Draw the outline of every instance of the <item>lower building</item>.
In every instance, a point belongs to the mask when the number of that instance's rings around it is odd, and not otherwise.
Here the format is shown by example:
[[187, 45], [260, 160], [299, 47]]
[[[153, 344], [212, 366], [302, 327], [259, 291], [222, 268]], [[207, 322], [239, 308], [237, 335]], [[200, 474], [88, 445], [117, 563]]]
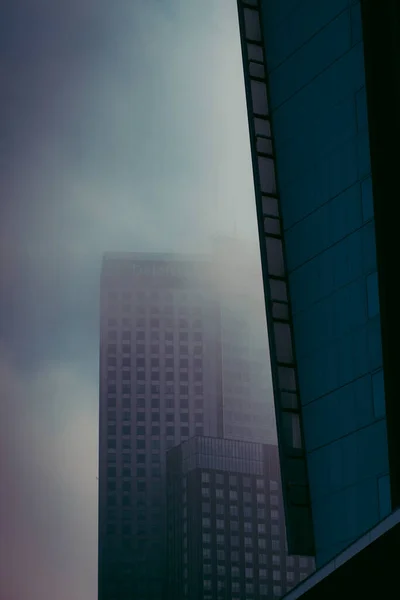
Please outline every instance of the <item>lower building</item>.
[[312, 557], [288, 556], [277, 446], [249, 442], [205, 437], [194, 437], [167, 451], [167, 476], [168, 600], [267, 600], [279, 598], [308, 576], [315, 569]]

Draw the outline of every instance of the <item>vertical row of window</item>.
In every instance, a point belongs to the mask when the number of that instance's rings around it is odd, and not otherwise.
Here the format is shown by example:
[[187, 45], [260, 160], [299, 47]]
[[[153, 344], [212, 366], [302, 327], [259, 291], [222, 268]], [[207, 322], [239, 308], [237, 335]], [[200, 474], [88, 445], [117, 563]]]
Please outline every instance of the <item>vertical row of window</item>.
[[[283, 244], [283, 231], [276, 185], [275, 168], [267, 90], [267, 71], [265, 60], [259, 0], [242, 0], [238, 4], [245, 72], [250, 130], [251, 134], [257, 209], [262, 246], [262, 257], [264, 269], [264, 285], [267, 289], [269, 333], [273, 348], [271, 355], [277, 409], [276, 414], [277, 418], [279, 441], [283, 448], [282, 473], [288, 510], [288, 531], [292, 544], [299, 543], [299, 547], [313, 551], [313, 540], [296, 540], [291, 537], [291, 515], [296, 513], [295, 519], [309, 522], [308, 531], [312, 532], [310, 504], [304, 452], [302, 446], [300, 407], [293, 344], [286, 269]], [[285, 478], [288, 471], [292, 474], [290, 481]]]

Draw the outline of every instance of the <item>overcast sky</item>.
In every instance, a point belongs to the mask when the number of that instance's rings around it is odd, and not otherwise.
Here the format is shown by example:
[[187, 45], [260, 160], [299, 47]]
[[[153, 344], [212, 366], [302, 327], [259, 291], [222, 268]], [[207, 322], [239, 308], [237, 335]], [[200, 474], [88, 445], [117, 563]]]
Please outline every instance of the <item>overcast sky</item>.
[[10, 600], [97, 600], [97, 517], [98, 289], [101, 258], [104, 251], [207, 252], [213, 234], [236, 234], [256, 243], [254, 200], [235, 0], [2, 0], [0, 10], [0, 452], [2, 483], [0, 490], [0, 598]]

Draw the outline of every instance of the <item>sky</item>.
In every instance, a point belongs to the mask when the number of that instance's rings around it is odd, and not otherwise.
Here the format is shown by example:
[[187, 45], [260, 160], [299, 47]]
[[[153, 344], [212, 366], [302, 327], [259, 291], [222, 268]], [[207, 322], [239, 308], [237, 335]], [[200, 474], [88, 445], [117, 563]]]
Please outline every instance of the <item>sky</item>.
[[102, 254], [107, 251], [208, 252], [213, 235], [234, 234], [256, 244], [255, 208], [236, 8], [235, 0], [2, 0], [0, 10], [0, 462], [2, 477], [0, 496], [0, 600], [96, 600], [97, 588], [97, 466], [99, 278]]

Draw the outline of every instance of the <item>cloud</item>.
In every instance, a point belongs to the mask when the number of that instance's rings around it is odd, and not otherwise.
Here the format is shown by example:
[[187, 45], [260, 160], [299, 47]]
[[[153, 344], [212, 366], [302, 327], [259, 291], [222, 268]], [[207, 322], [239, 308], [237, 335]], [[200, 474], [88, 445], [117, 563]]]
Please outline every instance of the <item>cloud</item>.
[[59, 600], [93, 598], [96, 578], [97, 502], [96, 460], [97, 456], [97, 431], [96, 386], [76, 372], [73, 366], [54, 364], [45, 365], [33, 376], [23, 376], [15, 367], [11, 358], [3, 349], [0, 354], [0, 446], [2, 481], [0, 492], [1, 519], [0, 556], [0, 597], [10, 600], [53, 598]]
[[96, 594], [97, 418], [98, 307], [100, 263], [103, 252], [119, 250], [202, 252], [210, 248], [210, 238], [217, 233], [232, 233], [236, 226], [238, 234], [257, 245], [249, 144], [235, 0], [24, 0], [4, 0], [0, 10], [0, 100], [2, 106], [0, 152], [0, 272], [2, 293], [0, 302], [0, 452], [4, 482], [1, 488], [0, 597], [12, 600], [51, 598], [55, 600], [87, 600]]

